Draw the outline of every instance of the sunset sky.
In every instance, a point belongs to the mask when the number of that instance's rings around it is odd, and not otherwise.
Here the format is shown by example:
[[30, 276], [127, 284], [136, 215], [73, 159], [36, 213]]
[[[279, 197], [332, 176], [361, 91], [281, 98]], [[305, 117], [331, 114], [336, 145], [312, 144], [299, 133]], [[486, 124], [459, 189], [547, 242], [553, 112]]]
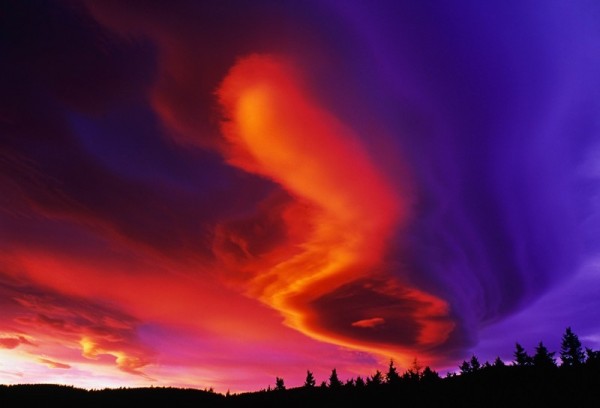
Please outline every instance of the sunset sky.
[[0, 0], [0, 383], [59, 383], [91, 388], [122, 386], [179, 386], [239, 391], [263, 389], [282, 376], [288, 387], [301, 385], [309, 368], [320, 383], [335, 367], [342, 379], [384, 371], [391, 357], [402, 372], [416, 359], [443, 373], [456, 370], [462, 360], [476, 354], [482, 362], [499, 356], [510, 362], [516, 340], [531, 352], [540, 339], [555, 352], [568, 325], [589, 348], [600, 349], [600, 3], [593, 1], [359, 1], [355, 0], [233, 1]]

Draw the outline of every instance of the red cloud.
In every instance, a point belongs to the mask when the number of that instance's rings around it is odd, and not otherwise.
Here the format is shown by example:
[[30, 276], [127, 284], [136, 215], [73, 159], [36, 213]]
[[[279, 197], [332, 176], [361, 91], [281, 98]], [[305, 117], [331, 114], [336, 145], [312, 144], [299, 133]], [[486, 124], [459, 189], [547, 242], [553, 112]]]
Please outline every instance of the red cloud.
[[22, 344], [31, 345], [33, 345], [29, 340], [22, 336], [9, 336], [7, 337], [0, 337], [0, 348], [11, 349], [13, 349], [17, 347]]
[[380, 317], [376, 317], [374, 318], [364, 319], [356, 321], [351, 324], [353, 327], [368, 328], [372, 328], [381, 325], [385, 323], [385, 319], [384, 319]]

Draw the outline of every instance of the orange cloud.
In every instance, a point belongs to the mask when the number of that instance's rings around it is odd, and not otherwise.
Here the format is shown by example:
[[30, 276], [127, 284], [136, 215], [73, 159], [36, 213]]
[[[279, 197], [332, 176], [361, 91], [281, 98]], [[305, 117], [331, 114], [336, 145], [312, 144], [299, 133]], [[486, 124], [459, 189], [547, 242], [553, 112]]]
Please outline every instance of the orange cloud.
[[43, 364], [49, 367], [49, 368], [64, 369], [70, 369], [71, 367], [70, 365], [58, 362], [44, 358], [38, 358], [38, 361]]
[[104, 346], [98, 343], [98, 339], [94, 339], [87, 336], [81, 338], [80, 343], [82, 351], [82, 356], [89, 359], [96, 360], [102, 355], [114, 356], [116, 365], [119, 369], [130, 374], [140, 375], [150, 379], [152, 379], [140, 370], [149, 364], [149, 361], [139, 356], [134, 355], [114, 347], [119, 347], [119, 344], [113, 345], [105, 342]]
[[[387, 243], [394, 232], [406, 222], [409, 215], [409, 202], [387, 181], [353, 131], [324, 108], [312, 97], [289, 64], [269, 56], [253, 55], [238, 62], [231, 70], [219, 88], [218, 94], [226, 119], [222, 125], [223, 135], [230, 145], [225, 154], [229, 163], [247, 171], [270, 179], [282, 186], [295, 200], [287, 208], [302, 207], [304, 213], [282, 219], [288, 230], [303, 232], [283, 236], [282, 245], [288, 249], [288, 256], [283, 259], [279, 256], [284, 250], [265, 252], [254, 258], [247, 249], [248, 241], [238, 236], [235, 240], [240, 257], [240, 266], [254, 270], [246, 282], [246, 292], [281, 312], [287, 324], [314, 338], [341, 345], [388, 355], [408, 353], [437, 346], [445, 341], [454, 324], [448, 317], [448, 307], [445, 301], [391, 279], [401, 289], [384, 295], [398, 304], [406, 302], [416, 305], [409, 314], [403, 311], [403, 321], [412, 320], [413, 333], [410, 344], [383, 342], [373, 339], [358, 339], [350, 333], [342, 333], [320, 323], [318, 303], [345, 286], [362, 279], [385, 275], [383, 260]], [[348, 322], [347, 328], [383, 325], [388, 319], [366, 318]], [[377, 297], [386, 287], [379, 287], [368, 294]]]

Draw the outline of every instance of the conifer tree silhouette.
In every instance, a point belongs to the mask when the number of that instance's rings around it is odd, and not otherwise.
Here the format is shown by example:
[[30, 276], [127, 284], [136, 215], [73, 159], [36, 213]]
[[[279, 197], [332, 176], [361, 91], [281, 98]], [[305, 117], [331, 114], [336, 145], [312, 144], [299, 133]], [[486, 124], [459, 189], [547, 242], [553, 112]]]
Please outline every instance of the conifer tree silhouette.
[[421, 375], [422, 367], [418, 361], [417, 358], [414, 358], [410, 369], [409, 369], [403, 374], [403, 378], [407, 380], [417, 381], [420, 379]]
[[535, 349], [537, 351], [533, 357], [533, 365], [539, 368], [546, 369], [556, 367], [555, 357], [554, 359], [555, 352], [549, 352], [547, 348], [544, 345], [541, 341]]
[[342, 386], [342, 382], [339, 380], [336, 369], [334, 368], [329, 378], [329, 387], [332, 388], [339, 388]]
[[585, 355], [584, 355], [581, 343], [577, 335], [571, 331], [571, 327], [567, 327], [566, 331], [562, 338], [560, 356], [562, 362], [561, 366], [572, 367], [578, 366], [583, 364], [585, 360]]
[[396, 384], [400, 381], [400, 376], [397, 371], [396, 367], [395, 367], [393, 359], [390, 359], [389, 368], [388, 366], [388, 371], [386, 374], [386, 382], [389, 384]]
[[441, 379], [438, 373], [430, 368], [429, 366], [426, 366], [421, 375], [421, 380], [425, 383], [431, 383]]
[[361, 376], [358, 376], [355, 381], [355, 387], [360, 388], [364, 387], [365, 386], [365, 382]]
[[533, 362], [532, 363], [532, 358], [528, 355], [524, 348], [518, 343], [516, 343], [515, 348], [514, 356], [515, 358], [515, 362], [517, 366], [531, 366]]
[[505, 367], [505, 364], [502, 359], [498, 356], [494, 361], [493, 366], [496, 367]]
[[367, 378], [367, 381], [366, 385], [371, 386], [380, 386], [383, 382], [383, 377], [382, 373], [378, 370], [376, 370], [376, 373], [372, 376]]
[[315, 379], [312, 372], [309, 370], [307, 370], [307, 373], [304, 385], [304, 387], [315, 387], [316, 383]]
[[286, 389], [283, 378], [277, 377], [276, 378], [275, 390], [280, 391], [282, 391]]
[[465, 359], [459, 367], [461, 374], [467, 374], [472, 372], [471, 364], [467, 361]]
[[590, 348], [586, 348], [586, 366], [597, 369], [600, 369], [600, 351], [594, 351], [594, 350]]
[[481, 365], [478, 359], [475, 355], [472, 355], [472, 357], [470, 361], [471, 371], [474, 372], [475, 372], [481, 369]]

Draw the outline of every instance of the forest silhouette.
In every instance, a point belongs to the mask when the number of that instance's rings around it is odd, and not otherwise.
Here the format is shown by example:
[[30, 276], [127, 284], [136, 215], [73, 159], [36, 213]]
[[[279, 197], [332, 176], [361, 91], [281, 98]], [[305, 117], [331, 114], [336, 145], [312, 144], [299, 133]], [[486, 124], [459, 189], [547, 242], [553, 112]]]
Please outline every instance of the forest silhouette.
[[53, 406], [123, 406], [132, 404], [149, 403], [160, 406], [189, 407], [247, 407], [370, 406], [393, 403], [402, 406], [437, 407], [504, 407], [514, 403], [521, 406], [565, 405], [575, 407], [600, 406], [600, 351], [584, 348], [578, 336], [568, 327], [563, 335], [558, 356], [541, 342], [535, 348], [533, 354], [529, 354], [521, 344], [516, 343], [512, 363], [506, 363], [498, 357], [492, 362], [481, 363], [475, 355], [460, 364], [457, 371], [443, 377], [429, 367], [422, 367], [415, 358], [411, 367], [400, 375], [392, 359], [385, 373], [378, 370], [370, 376], [352, 378], [341, 381], [334, 367], [328, 379], [318, 385], [312, 372], [307, 370], [304, 386], [287, 389], [284, 378], [276, 377], [273, 385], [259, 391], [236, 394], [219, 394], [210, 389], [201, 390], [157, 387], [86, 390], [73, 387], [47, 384], [0, 385], [0, 406], [12, 406], [44, 403]]

